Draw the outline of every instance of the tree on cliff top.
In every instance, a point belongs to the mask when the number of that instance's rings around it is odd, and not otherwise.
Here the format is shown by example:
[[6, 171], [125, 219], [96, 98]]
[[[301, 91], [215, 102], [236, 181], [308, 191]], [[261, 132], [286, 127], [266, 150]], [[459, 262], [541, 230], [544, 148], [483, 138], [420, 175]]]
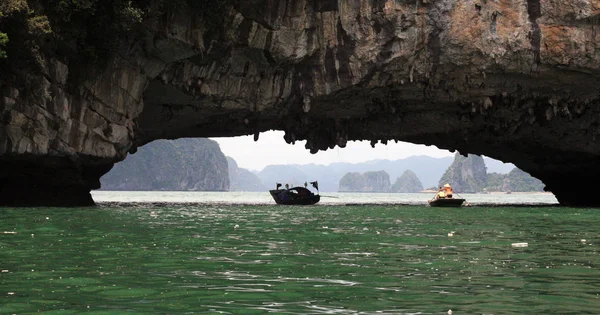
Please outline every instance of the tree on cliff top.
[[440, 180], [439, 186], [442, 186], [447, 183], [451, 184], [455, 191], [461, 193], [473, 193], [481, 191], [486, 186], [487, 180], [487, 173], [484, 160], [481, 156], [473, 155], [463, 156], [458, 153], [456, 153], [454, 161], [446, 171]]

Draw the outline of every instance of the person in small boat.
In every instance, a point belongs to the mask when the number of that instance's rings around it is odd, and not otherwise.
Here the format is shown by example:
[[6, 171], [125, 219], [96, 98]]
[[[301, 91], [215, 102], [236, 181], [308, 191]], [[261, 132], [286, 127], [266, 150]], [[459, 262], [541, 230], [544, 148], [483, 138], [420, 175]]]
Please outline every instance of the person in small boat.
[[440, 188], [437, 195], [436, 194], [436, 199], [442, 199], [446, 198], [446, 196], [445, 191], [441, 188]]
[[283, 190], [279, 195], [279, 198], [284, 201], [286, 201], [290, 199], [288, 195], [287, 190]]
[[450, 184], [446, 183], [443, 187], [443, 188], [446, 198], [452, 198], [453, 192], [453, 190]]

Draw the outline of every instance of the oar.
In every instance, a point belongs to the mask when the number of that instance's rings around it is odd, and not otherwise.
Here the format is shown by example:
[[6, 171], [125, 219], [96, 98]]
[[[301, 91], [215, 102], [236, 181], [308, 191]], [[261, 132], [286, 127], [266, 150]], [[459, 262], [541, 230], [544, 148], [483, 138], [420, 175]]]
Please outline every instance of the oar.
[[321, 197], [328, 198], [332, 198], [339, 199], [339, 197], [332, 196], [328, 196], [320, 195]]
[[436, 199], [437, 193], [431, 200], [430, 199], [428, 203], [431, 202], [435, 201]]
[[470, 206], [471, 206], [469, 202], [464, 198], [457, 193], [456, 194], [460, 199], [464, 199], [465, 201], [465, 206], [469, 207]]

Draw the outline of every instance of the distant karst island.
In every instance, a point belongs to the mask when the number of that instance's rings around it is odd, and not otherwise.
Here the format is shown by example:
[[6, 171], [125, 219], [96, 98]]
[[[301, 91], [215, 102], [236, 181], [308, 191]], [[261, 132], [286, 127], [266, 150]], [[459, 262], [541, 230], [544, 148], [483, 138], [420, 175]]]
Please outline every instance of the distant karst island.
[[442, 176], [438, 184], [441, 188], [445, 183], [450, 183], [456, 192], [469, 193], [492, 192], [542, 192], [544, 188], [544, 184], [539, 180], [531, 176], [525, 172], [517, 168], [513, 168], [508, 174], [503, 174], [494, 172], [488, 173], [484, 159], [476, 155], [470, 155], [464, 156], [457, 153], [453, 162]]
[[373, 171], [362, 173], [352, 172], [347, 174], [339, 180], [339, 192], [390, 192], [390, 181], [389, 174], [385, 171], [381, 170], [379, 171]]
[[[318, 179], [321, 191], [331, 192], [415, 193], [424, 191], [424, 187], [434, 190], [446, 183], [451, 183], [456, 191], [462, 193], [503, 192], [538, 192], [543, 190], [543, 183], [510, 164], [505, 164], [495, 160], [474, 155], [437, 158], [426, 156], [414, 156], [393, 161], [385, 160], [374, 160], [361, 163], [335, 163], [328, 165], [270, 165], [259, 171], [251, 171], [240, 167], [232, 157], [225, 157], [217, 142], [207, 139], [187, 139], [155, 141], [139, 148], [138, 152], [129, 156], [101, 178], [102, 190], [109, 190], [238, 191], [266, 191], [276, 183], [298, 185]], [[488, 169], [494, 170], [488, 174]]]
[[134, 154], [129, 155], [123, 162], [117, 163], [113, 169], [100, 179], [103, 190], [126, 190], [135, 191], [139, 190], [180, 191], [229, 191], [230, 183], [228, 168], [228, 163], [217, 142], [207, 139], [197, 138], [195, 139], [159, 140], [142, 147]]
[[394, 193], [415, 193], [419, 192], [423, 190], [423, 186], [421, 182], [417, 176], [414, 172], [410, 170], [406, 170], [400, 177], [398, 177], [392, 186], [390, 191]]
[[257, 175], [246, 169], [238, 167], [237, 163], [232, 157], [227, 157], [228, 167], [230, 186], [230, 191], [267, 191], [267, 189], [263, 183], [258, 177]]

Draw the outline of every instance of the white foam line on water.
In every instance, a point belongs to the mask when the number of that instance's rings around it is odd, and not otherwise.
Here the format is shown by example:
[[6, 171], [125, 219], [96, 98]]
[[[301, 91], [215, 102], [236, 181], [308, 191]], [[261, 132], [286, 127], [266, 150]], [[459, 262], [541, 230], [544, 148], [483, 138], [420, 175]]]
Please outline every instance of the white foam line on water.
[[262, 281], [271, 282], [289, 282], [293, 281], [298, 282], [314, 282], [319, 283], [336, 284], [344, 286], [353, 286], [362, 284], [361, 282], [357, 282], [338, 279], [311, 278], [309, 277], [304, 278], [288, 277], [284, 277], [278, 276], [277, 278], [267, 279], [262, 279]]

